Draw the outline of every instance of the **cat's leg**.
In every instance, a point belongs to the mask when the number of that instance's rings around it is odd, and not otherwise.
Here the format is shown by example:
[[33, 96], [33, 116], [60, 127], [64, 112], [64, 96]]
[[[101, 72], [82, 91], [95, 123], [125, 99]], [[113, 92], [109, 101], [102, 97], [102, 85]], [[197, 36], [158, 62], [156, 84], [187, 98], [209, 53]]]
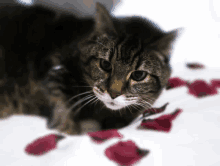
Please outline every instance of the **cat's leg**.
[[52, 114], [51, 119], [49, 119], [48, 126], [48, 128], [52, 129], [56, 129], [62, 132], [69, 134], [79, 134], [80, 130], [77, 123], [71, 118], [71, 110], [68, 108], [67, 107], [65, 102], [61, 96], [50, 96], [49, 100], [50, 100], [51, 105], [53, 105]]
[[91, 119], [86, 119], [88, 120], [84, 120], [79, 123], [80, 130], [82, 134], [90, 132], [95, 132], [101, 130], [101, 126], [99, 122], [97, 120]]
[[75, 117], [74, 116], [74, 110], [70, 110], [72, 109], [66, 107], [65, 103], [59, 98], [55, 97], [53, 97], [53, 100], [56, 101], [55, 104], [53, 111], [52, 119], [50, 121], [48, 125], [49, 128], [53, 128], [58, 130], [64, 133], [72, 135], [88, 133], [89, 132], [93, 132], [101, 130], [101, 126], [98, 122], [97, 120], [93, 119], [80, 120]]
[[0, 118], [6, 118], [13, 114], [13, 106], [11, 102], [9, 101], [9, 97], [3, 94], [0, 94]]

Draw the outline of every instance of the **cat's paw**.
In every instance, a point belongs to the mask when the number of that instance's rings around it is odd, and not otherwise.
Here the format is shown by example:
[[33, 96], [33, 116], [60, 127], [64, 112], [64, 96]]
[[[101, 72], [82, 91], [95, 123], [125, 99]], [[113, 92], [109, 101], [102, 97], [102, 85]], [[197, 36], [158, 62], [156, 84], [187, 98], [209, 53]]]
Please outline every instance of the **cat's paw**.
[[80, 129], [79, 125], [72, 120], [71, 119], [67, 119], [65, 123], [60, 123], [56, 128], [57, 130], [63, 133], [73, 135], [77, 135], [81, 133], [80, 130]]
[[98, 121], [90, 119], [82, 121], [79, 123], [81, 131], [82, 135], [83, 133], [94, 132], [101, 130], [101, 126], [99, 122], [98, 124]]
[[0, 119], [6, 118], [10, 117], [13, 113], [13, 107], [11, 106], [7, 107], [2, 107], [4, 108], [0, 107]]
[[55, 129], [59, 124], [59, 120], [55, 119], [49, 119], [47, 122], [47, 128], [51, 129]]

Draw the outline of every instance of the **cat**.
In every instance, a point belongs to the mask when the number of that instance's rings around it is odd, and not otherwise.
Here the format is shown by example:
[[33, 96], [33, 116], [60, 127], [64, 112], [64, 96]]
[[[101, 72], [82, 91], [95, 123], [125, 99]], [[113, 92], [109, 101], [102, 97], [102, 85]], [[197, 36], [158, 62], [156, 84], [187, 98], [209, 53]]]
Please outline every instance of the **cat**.
[[48, 127], [57, 129], [62, 132], [69, 134], [78, 134], [93, 131], [125, 127], [130, 123], [147, 108], [151, 106], [159, 96], [166, 85], [171, 73], [170, 60], [170, 56], [172, 52], [172, 46], [178, 35], [178, 30], [174, 30], [170, 32], [165, 32], [150, 21], [141, 17], [117, 18], [111, 16], [104, 6], [96, 2], [96, 14], [95, 19], [91, 18], [79, 18], [71, 14], [60, 12], [41, 6], [28, 6], [10, 5], [0, 6], [0, 46], [1, 50], [0, 55], [0, 117], [5, 118], [15, 114], [32, 115], [42, 116], [48, 118]]

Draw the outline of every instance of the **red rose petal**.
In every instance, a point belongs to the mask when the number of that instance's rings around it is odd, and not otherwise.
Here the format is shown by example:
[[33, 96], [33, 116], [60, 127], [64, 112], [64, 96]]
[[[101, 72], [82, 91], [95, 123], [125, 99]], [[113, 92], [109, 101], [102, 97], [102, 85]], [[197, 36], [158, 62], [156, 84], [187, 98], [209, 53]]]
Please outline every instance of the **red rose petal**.
[[125, 166], [131, 165], [135, 163], [141, 159], [141, 158], [145, 156], [150, 152], [147, 150], [143, 150], [139, 149], [133, 141], [129, 140], [127, 141], [119, 141], [118, 143], [111, 146], [105, 150], [105, 155], [111, 160], [121, 165], [127, 165]]
[[145, 110], [143, 114], [143, 117], [145, 117], [155, 114], [163, 112], [166, 108], [169, 103], [167, 103], [162, 106], [163, 107], [157, 108], [153, 108]]
[[201, 64], [197, 63], [187, 63], [187, 67], [191, 69], [203, 69], [205, 66]]
[[60, 135], [50, 134], [50, 135], [42, 137], [27, 145], [25, 149], [25, 152], [29, 154], [36, 155], [41, 155], [52, 150], [56, 148], [57, 143], [59, 140], [64, 138], [64, 137]]
[[155, 130], [168, 132], [170, 131], [172, 126], [172, 122], [182, 111], [181, 109], [177, 109], [176, 111], [171, 114], [163, 115], [155, 119], [147, 119], [142, 121], [140, 129], [142, 128], [149, 129], [153, 129]]
[[88, 134], [93, 140], [94, 141], [97, 143], [101, 143], [108, 139], [110, 139], [116, 137], [122, 138], [123, 137], [120, 133], [119, 134], [117, 129], [116, 129], [113, 129], [109, 130], [105, 130], [94, 132], [89, 132]]
[[216, 88], [220, 88], [220, 79], [213, 79], [212, 81], [211, 79], [211, 83], [212, 87]]
[[168, 81], [168, 83], [166, 89], [170, 89], [184, 86], [186, 85], [186, 81], [183, 80], [177, 77], [172, 77], [174, 78], [170, 78]]
[[192, 83], [187, 85], [187, 86], [189, 90], [188, 92], [193, 95], [197, 97], [203, 97], [209, 95], [213, 95], [217, 94], [217, 92], [216, 88], [211, 85], [207, 84], [205, 81], [201, 80], [197, 80]]

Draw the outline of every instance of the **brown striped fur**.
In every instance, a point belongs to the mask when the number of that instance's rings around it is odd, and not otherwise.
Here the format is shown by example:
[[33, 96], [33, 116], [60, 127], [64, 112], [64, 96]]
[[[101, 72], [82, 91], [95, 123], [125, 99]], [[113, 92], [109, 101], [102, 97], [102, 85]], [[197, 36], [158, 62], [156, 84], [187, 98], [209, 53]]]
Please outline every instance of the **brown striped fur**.
[[[177, 31], [166, 33], [147, 20], [139, 17], [135, 17], [118, 19], [111, 17], [103, 5], [97, 3], [97, 11], [95, 20], [91, 18], [85, 19], [81, 19], [66, 13], [57, 13], [56, 11], [39, 6], [27, 7], [15, 5], [4, 6], [0, 6], [0, 44], [1, 48], [0, 57], [0, 118], [6, 118], [14, 114], [24, 114], [44, 116], [49, 119], [48, 127], [57, 129], [69, 134], [75, 134], [102, 129], [119, 128], [129, 124], [133, 119], [139, 115], [144, 108], [132, 108], [131, 110], [126, 107], [121, 110], [114, 111], [106, 106], [105, 102], [99, 100], [95, 103], [95, 98], [94, 86], [102, 93], [106, 92], [113, 99], [123, 95], [128, 102], [133, 97], [137, 97], [151, 104], [157, 99], [167, 82], [171, 72], [169, 64], [169, 58], [172, 48], [171, 46], [177, 35]], [[134, 71], [145, 71], [146, 77], [140, 81], [133, 79]], [[107, 61], [111, 64], [111, 70], [103, 70], [101, 63]], [[88, 92], [89, 90], [92, 92], [81, 96], [78, 94]], [[75, 95], [79, 96], [72, 99]], [[86, 102], [92, 103], [85, 105]]]

